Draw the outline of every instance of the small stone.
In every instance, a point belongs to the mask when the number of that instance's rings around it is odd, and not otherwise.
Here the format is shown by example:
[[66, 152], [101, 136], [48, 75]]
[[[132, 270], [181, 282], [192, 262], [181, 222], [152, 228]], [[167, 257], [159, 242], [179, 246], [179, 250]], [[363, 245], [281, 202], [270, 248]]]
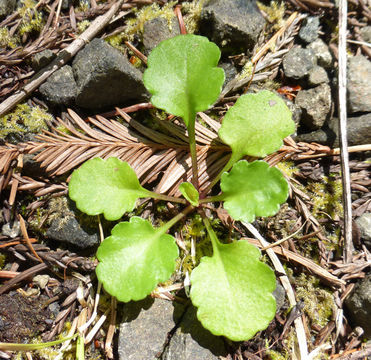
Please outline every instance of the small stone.
[[314, 54], [317, 61], [318, 65], [323, 67], [327, 69], [331, 67], [333, 62], [333, 58], [328, 46], [324, 43], [322, 39], [318, 38], [318, 39], [309, 44], [307, 48], [312, 50]]
[[168, 21], [168, 20], [162, 17], [158, 17], [146, 22], [143, 27], [143, 34], [142, 38], [143, 40], [143, 44], [146, 49], [148, 53], [156, 46], [162, 41], [173, 37], [180, 34], [179, 26], [177, 20], [174, 18], [171, 22], [170, 27]]
[[367, 248], [371, 249], [371, 213], [365, 213], [355, 220], [357, 224], [360, 231], [361, 237]]
[[50, 278], [50, 276], [48, 275], [37, 275], [33, 277], [33, 283], [42, 289], [44, 289], [48, 283]]
[[277, 279], [276, 284], [276, 288], [273, 293], [274, 298], [275, 296], [276, 304], [276, 313], [278, 313], [284, 304], [285, 303], [286, 293], [285, 289], [283, 287]]
[[23, 162], [22, 175], [31, 177], [32, 178], [39, 178], [47, 175], [45, 168], [41, 167], [41, 163], [34, 160], [35, 154], [24, 154], [23, 157]]
[[305, 49], [301, 47], [295, 47], [290, 49], [288, 53], [284, 56], [283, 61], [283, 67], [285, 75], [288, 78], [298, 80], [304, 78], [315, 65], [315, 60], [314, 53], [309, 49]]
[[348, 309], [351, 320], [354, 326], [360, 326], [363, 328], [365, 337], [371, 337], [371, 324], [370, 320], [371, 316], [371, 274], [367, 274], [366, 277], [357, 283], [352, 292], [345, 300], [345, 304]]
[[2, 19], [11, 14], [15, 8], [16, 4], [16, 0], [0, 0], [0, 19]]
[[360, 29], [360, 33], [361, 37], [364, 42], [371, 43], [371, 26], [366, 26]]
[[32, 66], [33, 70], [38, 71], [46, 66], [56, 58], [56, 54], [49, 49], [46, 49], [34, 55], [32, 59]]
[[2, 230], [1, 234], [4, 236], [7, 236], [11, 238], [15, 238], [20, 235], [21, 231], [20, 228], [20, 224], [18, 220], [16, 220], [12, 223], [7, 223], [2, 226]]
[[118, 342], [118, 354], [120, 360], [157, 359], [162, 353], [169, 333], [176, 325], [184, 311], [184, 307], [179, 304], [172, 304], [171, 302], [159, 299], [154, 300], [149, 297], [141, 301], [131, 302], [124, 305], [123, 312], [123, 318], [120, 325], [120, 330]]
[[224, 51], [231, 52], [237, 52], [241, 50], [246, 51], [252, 50], [255, 45], [259, 35], [263, 28], [266, 22], [264, 18], [261, 14], [255, 0], [211, 0], [202, 8], [201, 16], [200, 33], [206, 36], [212, 41], [218, 44]]
[[197, 309], [191, 305], [187, 310], [180, 323], [162, 357], [162, 360], [192, 360], [196, 359], [201, 360], [217, 360], [228, 355], [222, 338], [213, 335], [202, 326], [196, 315]]
[[307, 43], [311, 43], [312, 42], [318, 38], [318, 34], [320, 23], [319, 18], [317, 17], [307, 17], [303, 22], [303, 24], [299, 32], [299, 35], [300, 39]]
[[331, 89], [329, 85], [325, 84], [322, 84], [312, 89], [300, 91], [297, 96], [295, 100], [295, 104], [301, 108], [303, 112], [301, 120], [301, 123], [305, 125], [308, 129], [317, 129], [321, 128], [329, 117], [331, 109]]
[[347, 83], [348, 107], [348, 113], [363, 112], [371, 112], [371, 62], [365, 57], [361, 55], [356, 56], [352, 57], [348, 60]]
[[302, 115], [302, 109], [292, 101], [285, 96], [281, 94], [277, 93], [278, 96], [280, 96], [288, 107], [292, 115], [292, 119], [295, 123], [297, 127], [298, 126]]
[[219, 67], [223, 68], [223, 69], [225, 73], [225, 80], [224, 85], [225, 85], [230, 81], [234, 79], [238, 72], [237, 71], [234, 65], [228, 62], [223, 62], [219, 64]]
[[142, 73], [131, 64], [127, 58], [118, 50], [114, 48], [101, 39], [95, 38], [78, 53], [75, 58], [72, 65], [78, 88], [76, 99], [76, 105], [90, 109], [100, 109], [122, 104], [128, 100], [135, 101], [140, 101], [146, 99], [147, 93], [142, 81]]
[[[349, 117], [347, 120], [347, 134], [348, 142], [349, 146], [353, 146], [358, 145], [367, 144], [371, 143], [371, 113], [356, 117]], [[326, 130], [325, 128], [309, 133], [305, 134], [301, 134], [295, 137], [295, 141], [311, 142], [315, 142], [333, 147], [339, 147], [339, 143], [338, 118], [333, 118], [328, 121], [328, 127]]]
[[53, 240], [69, 243], [78, 247], [82, 249], [88, 248], [96, 245], [99, 243], [98, 234], [93, 232], [89, 233], [82, 228], [79, 223], [75, 217], [72, 217], [67, 219], [61, 218], [54, 219], [51, 224], [50, 228], [46, 231], [46, 236]]
[[314, 86], [320, 85], [320, 84], [329, 82], [329, 79], [327, 73], [325, 69], [319, 66], [316, 66], [310, 70], [309, 73], [308, 79], [309, 85]]
[[55, 72], [48, 78], [46, 82], [41, 85], [39, 89], [44, 98], [49, 102], [54, 105], [72, 105], [77, 93], [77, 88], [75, 80], [73, 74], [71, 66], [65, 65], [60, 69]]

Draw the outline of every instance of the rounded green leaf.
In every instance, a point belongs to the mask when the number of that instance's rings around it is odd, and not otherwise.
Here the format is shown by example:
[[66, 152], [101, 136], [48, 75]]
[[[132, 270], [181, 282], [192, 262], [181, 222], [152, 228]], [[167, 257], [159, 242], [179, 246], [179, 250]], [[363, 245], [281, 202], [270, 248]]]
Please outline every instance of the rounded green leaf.
[[187, 201], [189, 201], [190, 204], [196, 207], [199, 205], [199, 194], [195, 187], [191, 183], [187, 182], [185, 182], [181, 184], [180, 183], [179, 190]]
[[191, 278], [192, 289], [190, 294], [193, 304], [198, 307], [197, 316], [203, 326], [215, 335], [222, 335], [234, 341], [241, 341], [250, 339], [259, 331], [265, 329], [273, 318], [276, 310], [275, 300], [272, 294], [276, 285], [274, 273], [267, 265], [259, 261], [260, 251], [246, 241], [241, 240], [230, 244], [218, 244], [217, 248], [212, 257], [203, 257], [199, 266], [192, 271]]
[[126, 302], [133, 300], [139, 300], [144, 298], [151, 293], [158, 283], [169, 279], [175, 268], [175, 261], [178, 256], [178, 248], [172, 235], [165, 234], [162, 228], [154, 229], [150, 222], [138, 217], [132, 217], [129, 222], [121, 222], [114, 227], [110, 236], [104, 240], [98, 249], [97, 253], [97, 257], [100, 262], [96, 269], [97, 276], [107, 292], [121, 301]]
[[103, 213], [106, 220], [117, 220], [126, 212], [132, 211], [138, 198], [150, 196], [149, 192], [140, 186], [138, 179], [134, 171], [127, 163], [115, 158], [109, 158], [107, 161], [100, 158], [94, 158], [86, 162], [78, 169], [73, 172], [69, 185], [69, 195], [71, 199], [75, 201], [78, 209], [89, 215], [97, 215]]
[[151, 101], [153, 105], [174, 115], [182, 117], [188, 127], [189, 122], [193, 121], [197, 112], [205, 110], [213, 104], [217, 99], [220, 93], [224, 79], [224, 73], [223, 69], [217, 67], [220, 56], [220, 52], [219, 48], [205, 37], [190, 34], [186, 35], [180, 35], [161, 42], [151, 53], [148, 58], [148, 67], [144, 73], [143, 80], [145, 86], [152, 95]]
[[237, 101], [234, 106], [229, 109], [224, 118], [219, 132], [219, 136], [225, 144], [230, 146], [234, 154], [238, 154], [237, 158], [239, 159], [246, 155], [258, 157], [263, 157], [279, 149], [282, 145], [282, 139], [295, 132], [295, 124], [292, 120], [292, 116], [290, 111], [282, 99], [273, 93], [265, 90], [255, 94], [250, 94], [242, 95]]
[[223, 173], [220, 184], [222, 192], [221, 200], [224, 200], [224, 207], [233, 219], [249, 222], [253, 222], [256, 216], [271, 216], [277, 213], [281, 204], [286, 201], [288, 194], [288, 183], [280, 171], [274, 167], [270, 167], [265, 161], [255, 161], [251, 163], [241, 160], [235, 164], [229, 173]]

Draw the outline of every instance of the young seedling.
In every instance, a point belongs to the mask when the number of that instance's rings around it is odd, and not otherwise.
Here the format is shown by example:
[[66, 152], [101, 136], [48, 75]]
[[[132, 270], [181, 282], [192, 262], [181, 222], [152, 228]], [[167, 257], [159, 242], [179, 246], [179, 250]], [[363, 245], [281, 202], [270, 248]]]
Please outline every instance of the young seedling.
[[88, 161], [73, 172], [69, 186], [69, 193], [79, 209], [90, 215], [104, 214], [107, 220], [119, 220], [124, 213], [134, 210], [137, 199], [150, 197], [189, 205], [171, 220], [160, 227], [154, 228], [150, 222], [139, 217], [132, 217], [129, 222], [121, 222], [114, 227], [110, 236], [103, 241], [97, 252], [99, 263], [96, 272], [106, 291], [121, 301], [140, 300], [149, 295], [159, 282], [167, 280], [174, 271], [178, 250], [174, 237], [166, 233], [175, 223], [192, 211], [198, 211], [202, 217], [212, 245], [213, 253], [212, 257], [203, 257], [191, 275], [191, 300], [198, 309], [197, 315], [203, 326], [216, 335], [223, 335], [234, 341], [248, 340], [258, 331], [265, 329], [275, 314], [275, 300], [272, 294], [275, 288], [275, 277], [271, 268], [259, 260], [260, 254], [258, 249], [244, 240], [224, 244], [219, 241], [203, 209], [204, 204], [215, 201], [224, 203], [225, 208], [233, 219], [251, 222], [258, 216], [273, 216], [288, 196], [288, 185], [280, 171], [259, 160], [250, 163], [241, 159], [245, 156], [263, 157], [279, 149], [284, 138], [294, 132], [295, 128], [290, 112], [280, 97], [268, 91], [242, 95], [226, 114], [219, 132], [220, 139], [231, 148], [231, 158], [221, 172], [213, 180], [207, 191], [220, 180], [221, 195], [207, 197], [207, 193], [199, 194], [195, 134], [196, 113], [208, 109], [219, 96], [224, 78], [224, 71], [216, 66], [220, 57], [220, 49], [204, 37], [193, 35], [180, 35], [159, 44], [148, 57], [148, 68], [144, 74], [144, 84], [153, 96], [151, 100], [153, 105], [182, 118], [187, 128], [192, 162], [192, 183], [182, 183], [179, 189], [184, 198], [173, 197], [152, 192], [142, 187], [135, 173], [127, 163], [115, 158], [104, 160], [97, 158]]

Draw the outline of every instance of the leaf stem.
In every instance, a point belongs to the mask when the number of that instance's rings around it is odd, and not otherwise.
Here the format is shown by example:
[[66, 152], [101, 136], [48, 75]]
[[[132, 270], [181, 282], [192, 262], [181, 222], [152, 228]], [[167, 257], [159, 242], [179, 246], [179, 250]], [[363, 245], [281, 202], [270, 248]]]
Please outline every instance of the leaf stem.
[[193, 119], [192, 117], [191, 119], [187, 128], [188, 128], [188, 133], [190, 150], [192, 162], [192, 183], [198, 192], [199, 189], [198, 173], [197, 154], [196, 150], [195, 129], [195, 120], [196, 114]]
[[184, 199], [176, 197], [166, 195], [157, 193], [155, 192], [149, 191], [147, 195], [155, 199], [167, 201], [179, 203], [183, 204], [187, 204], [187, 201]]
[[200, 212], [201, 215], [205, 226], [211, 241], [213, 249], [213, 253], [215, 254], [219, 254], [219, 250], [220, 242], [217, 237], [204, 211], [202, 209]]
[[206, 194], [210, 191], [215, 184], [219, 181], [223, 173], [229, 171], [234, 164], [235, 163], [239, 160], [240, 160], [241, 156], [239, 153], [233, 153], [233, 151], [231, 157], [227, 163], [219, 173], [204, 191], [203, 193]]
[[212, 202], [216, 202], [223, 201], [224, 199], [224, 195], [222, 194], [218, 195], [205, 198], [199, 200], [199, 204], [209, 203]]
[[165, 233], [174, 225], [181, 219], [195, 208], [191, 205], [189, 205], [189, 206], [182, 210], [182, 211], [169, 221], [160, 227], [159, 230], [161, 233]]
[[72, 339], [78, 336], [77, 332], [76, 334], [72, 335], [74, 336], [64, 338], [59, 340], [49, 342], [33, 344], [11, 343], [4, 343], [0, 342], [0, 350], [5, 351], [28, 351], [41, 349], [59, 344]]

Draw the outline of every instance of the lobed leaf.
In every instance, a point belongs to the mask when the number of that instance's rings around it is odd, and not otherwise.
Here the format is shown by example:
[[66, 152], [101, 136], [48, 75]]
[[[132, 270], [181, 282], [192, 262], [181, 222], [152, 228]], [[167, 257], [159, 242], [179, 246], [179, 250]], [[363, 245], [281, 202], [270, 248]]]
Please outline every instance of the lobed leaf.
[[250, 163], [245, 160], [241, 160], [235, 164], [229, 173], [223, 173], [220, 184], [222, 192], [221, 200], [224, 200], [224, 207], [233, 219], [249, 222], [253, 222], [256, 216], [271, 216], [278, 212], [280, 205], [288, 198], [288, 183], [280, 171], [274, 167], [270, 167], [265, 161], [255, 161]]
[[191, 183], [187, 182], [185, 182], [181, 184], [180, 183], [179, 190], [187, 201], [189, 201], [190, 204], [196, 207], [199, 205], [199, 194], [195, 187]]
[[220, 58], [220, 52], [219, 48], [205, 37], [189, 34], [186, 35], [180, 35], [161, 42], [156, 48], [154, 48], [148, 58], [148, 67], [144, 73], [143, 78], [144, 85], [152, 95], [151, 101], [153, 105], [174, 115], [182, 117], [187, 127], [191, 123], [195, 121], [195, 116], [197, 112], [205, 110], [213, 104], [217, 99], [221, 91], [222, 85], [224, 81], [224, 73], [223, 69], [216, 67]]
[[115, 158], [110, 158], [106, 160], [99, 158], [95, 158], [85, 162], [81, 167], [73, 172], [69, 185], [69, 195], [71, 199], [75, 201], [78, 209], [89, 215], [97, 215], [103, 213], [106, 220], [117, 220], [125, 213], [133, 210], [138, 198], [151, 196], [149, 191], [140, 186], [139, 181], [133, 169], [127, 163]]
[[290, 111], [284, 102], [280, 97], [269, 91], [264, 90], [256, 94], [250, 94], [242, 95], [237, 101], [234, 106], [229, 109], [224, 118], [219, 132], [219, 136], [223, 142], [231, 147], [233, 153], [237, 160], [247, 155], [258, 157], [263, 157], [279, 149], [282, 145], [282, 140], [295, 131], [295, 124], [292, 120], [292, 116]]
[[165, 234], [162, 228], [153, 228], [150, 222], [139, 217], [132, 217], [129, 222], [122, 222], [116, 225], [113, 229], [110, 236], [104, 240], [98, 249], [97, 253], [97, 257], [100, 262], [96, 269], [97, 277], [102, 283], [106, 291], [120, 301], [127, 302], [133, 300], [139, 300], [144, 298], [151, 293], [158, 283], [167, 280], [171, 275], [175, 269], [175, 260], [178, 256], [178, 248], [172, 235]]
[[203, 257], [199, 266], [194, 269], [191, 275], [191, 282], [192, 286], [190, 295], [194, 305], [198, 307], [197, 316], [203, 326], [216, 335], [222, 335], [234, 341], [241, 341], [250, 339], [259, 331], [265, 329], [273, 318], [276, 310], [275, 300], [272, 294], [276, 285], [274, 273], [267, 265], [259, 261], [260, 251], [246, 241], [241, 240], [230, 244], [218, 244], [212, 257]]

